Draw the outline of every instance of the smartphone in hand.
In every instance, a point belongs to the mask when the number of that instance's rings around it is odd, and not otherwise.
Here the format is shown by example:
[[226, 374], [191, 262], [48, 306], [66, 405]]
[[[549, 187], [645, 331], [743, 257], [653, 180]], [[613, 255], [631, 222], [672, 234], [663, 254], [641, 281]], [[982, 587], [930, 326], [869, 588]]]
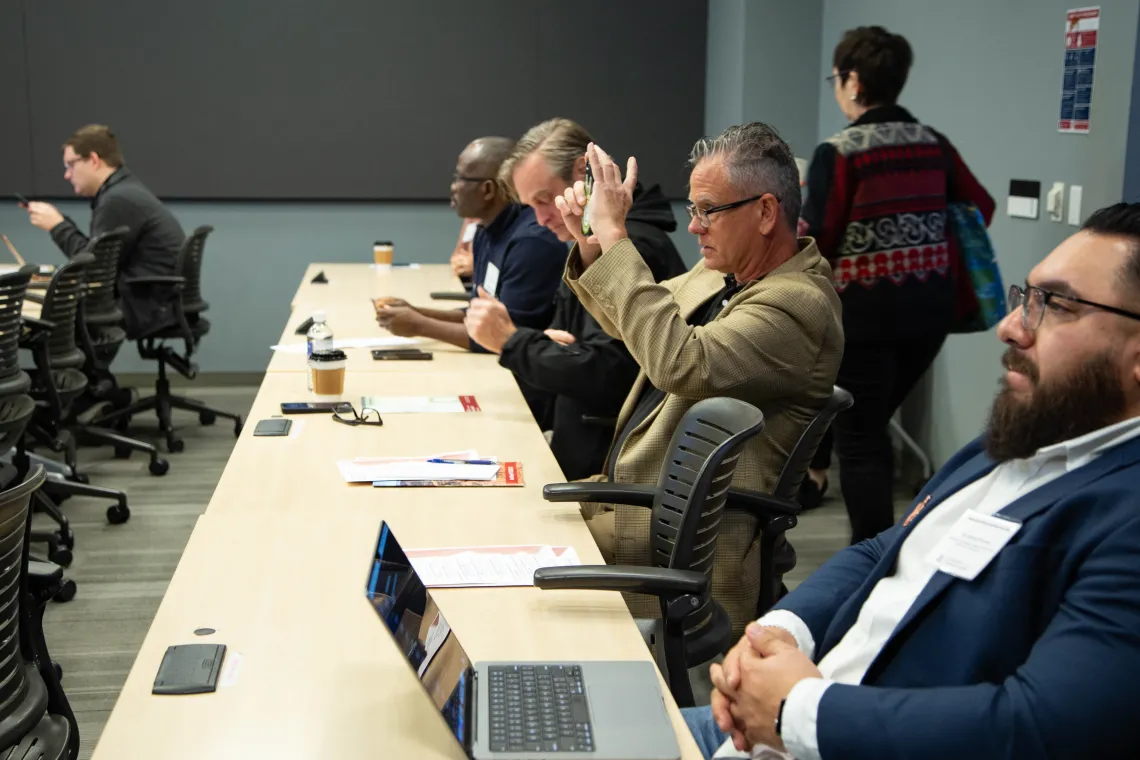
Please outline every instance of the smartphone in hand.
[[590, 200], [591, 200], [594, 179], [588, 157], [585, 172], [586, 176], [584, 181], [586, 202], [583, 208], [582, 227], [582, 231], [584, 235], [589, 236], [592, 232], [591, 218], [592, 219]]
[[26, 209], [30, 201], [20, 193], [13, 193], [12, 195], [16, 200], [19, 206]]

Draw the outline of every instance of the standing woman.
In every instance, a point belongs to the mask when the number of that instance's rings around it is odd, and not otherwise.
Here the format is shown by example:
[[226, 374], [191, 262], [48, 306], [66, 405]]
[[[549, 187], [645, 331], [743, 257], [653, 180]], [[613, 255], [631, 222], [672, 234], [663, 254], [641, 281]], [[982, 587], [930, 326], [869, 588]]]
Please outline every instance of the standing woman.
[[[878, 26], [849, 29], [834, 49], [831, 82], [838, 105], [851, 124], [816, 148], [808, 173], [807, 191], [799, 234], [812, 236], [833, 267], [833, 280], [842, 302], [846, 344], [837, 384], [854, 394], [854, 407], [837, 417], [832, 429], [839, 458], [841, 487], [852, 525], [852, 544], [874, 536], [893, 525], [893, 449], [888, 426], [894, 413], [937, 356], [955, 317], [954, 255], [948, 241], [947, 204], [958, 202], [975, 204], [989, 225], [995, 205], [946, 138], [895, 103], [905, 85], [913, 57], [907, 40]], [[817, 506], [826, 488], [831, 442], [825, 439], [800, 490], [805, 507]]]

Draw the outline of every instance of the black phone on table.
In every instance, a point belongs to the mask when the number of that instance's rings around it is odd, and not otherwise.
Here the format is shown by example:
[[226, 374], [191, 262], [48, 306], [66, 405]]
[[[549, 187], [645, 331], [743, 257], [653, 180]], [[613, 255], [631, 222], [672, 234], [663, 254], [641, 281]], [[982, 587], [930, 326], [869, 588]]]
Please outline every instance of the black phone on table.
[[434, 357], [432, 353], [413, 348], [406, 349], [376, 349], [371, 352], [374, 360], [430, 360]]
[[256, 426], [253, 435], [270, 437], [281, 436], [288, 436], [292, 425], [292, 420], [277, 418], [261, 419]]
[[331, 413], [339, 402], [283, 402], [280, 406], [282, 414], [299, 414], [322, 413]]

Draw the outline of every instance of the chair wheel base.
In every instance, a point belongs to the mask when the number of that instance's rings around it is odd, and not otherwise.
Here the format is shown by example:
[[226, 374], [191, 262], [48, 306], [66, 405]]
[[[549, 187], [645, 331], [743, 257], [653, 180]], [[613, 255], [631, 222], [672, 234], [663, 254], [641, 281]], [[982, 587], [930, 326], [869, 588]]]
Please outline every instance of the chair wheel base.
[[[70, 567], [73, 561], [73, 554], [71, 550], [66, 548], [57, 548], [59, 549], [50, 550], [48, 556], [49, 561], [64, 568]], [[61, 592], [57, 592], [57, 596]]]
[[178, 453], [184, 451], [184, 442], [182, 439], [175, 437], [167, 437], [167, 447], [169, 452], [174, 453]]
[[160, 458], [154, 458], [149, 465], [149, 473], [155, 476], [164, 476], [169, 470], [170, 465], [167, 460]]
[[124, 505], [113, 505], [107, 508], [106, 512], [106, 516], [109, 523], [115, 525], [126, 523], [130, 518], [131, 513], [128, 507]]
[[125, 460], [130, 458], [133, 452], [131, 448], [127, 446], [122, 446], [116, 445], [114, 448], [114, 459]]
[[234, 433], [235, 437], [239, 437], [243, 429], [243, 423], [240, 418], [234, 423]]
[[[76, 596], [77, 590], [76, 582], [67, 578], [53, 597], [53, 600], [60, 603], [66, 603], [71, 601]], [[57, 663], [56, 668], [57, 676], [62, 680], [62, 669]]]
[[75, 483], [85, 485], [89, 484], [90, 480], [89, 476], [83, 473], [75, 473], [68, 478], [68, 479]]
[[209, 426], [215, 424], [217, 418], [215, 412], [201, 412], [199, 415], [199, 421], [202, 426]]

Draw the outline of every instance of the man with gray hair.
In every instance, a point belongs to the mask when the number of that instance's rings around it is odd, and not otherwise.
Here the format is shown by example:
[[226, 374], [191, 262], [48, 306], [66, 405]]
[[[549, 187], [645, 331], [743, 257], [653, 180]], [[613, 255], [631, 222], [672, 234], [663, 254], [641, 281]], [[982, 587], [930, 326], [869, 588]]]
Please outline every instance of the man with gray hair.
[[[742, 449], [733, 485], [770, 492], [794, 444], [831, 394], [844, 346], [839, 301], [831, 281], [831, 271], [812, 239], [795, 237], [801, 201], [798, 170], [790, 149], [769, 125], [754, 123], [731, 127], [714, 139], [704, 138], [695, 145], [691, 157], [689, 231], [698, 237], [702, 261], [685, 274], [658, 284], [626, 233], [625, 222], [637, 176], [636, 160], [630, 157], [626, 177], [606, 153], [591, 143], [587, 153], [595, 181], [589, 201], [592, 235], [581, 234], [585, 189], [579, 181], [555, 202], [577, 242], [567, 263], [565, 280], [606, 332], [622, 339], [642, 370], [619, 415], [616, 434], [603, 475], [617, 483], [656, 483], [672, 434], [689, 408], [701, 399], [725, 395], [755, 404], [765, 414], [765, 431]], [[722, 524], [712, 580], [712, 595], [727, 610], [737, 636], [755, 616], [758, 593], [759, 527], [754, 517], [730, 510]], [[583, 505], [584, 516], [607, 561], [651, 566], [649, 509], [609, 505]], [[638, 617], [659, 616], [656, 599], [629, 597], [630, 610]]]

